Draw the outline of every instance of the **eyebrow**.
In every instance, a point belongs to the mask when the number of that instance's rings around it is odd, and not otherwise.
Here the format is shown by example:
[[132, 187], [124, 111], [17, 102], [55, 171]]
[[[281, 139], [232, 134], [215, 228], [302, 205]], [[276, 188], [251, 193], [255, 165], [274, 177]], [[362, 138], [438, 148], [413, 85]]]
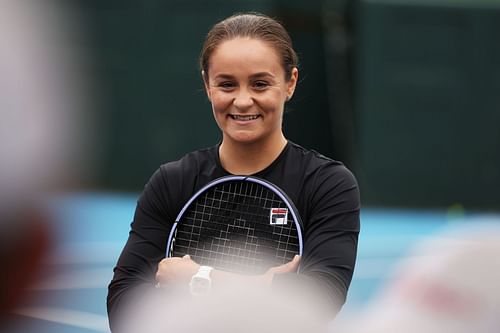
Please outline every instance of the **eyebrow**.
[[274, 78], [275, 76], [275, 75], [269, 72], [258, 72], [260, 73], [256, 73], [250, 76], [251, 79], [259, 78], [264, 77], [269, 77]]
[[[266, 77], [275, 78], [275, 75], [269, 72], [257, 72], [259, 73], [252, 74], [250, 77], [250, 79], [254, 79]], [[227, 74], [222, 73], [215, 76], [215, 79], [233, 79], [234, 77], [233, 75]]]

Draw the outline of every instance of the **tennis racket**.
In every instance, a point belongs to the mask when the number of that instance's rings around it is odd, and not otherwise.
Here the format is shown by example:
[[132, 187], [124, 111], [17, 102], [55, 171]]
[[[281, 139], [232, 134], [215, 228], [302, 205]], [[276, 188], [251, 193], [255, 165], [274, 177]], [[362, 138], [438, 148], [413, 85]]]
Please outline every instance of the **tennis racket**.
[[302, 255], [303, 248], [302, 233], [302, 223], [294, 204], [281, 189], [267, 181], [255, 177], [245, 176], [226, 176], [210, 182], [191, 197], [179, 213], [169, 235], [167, 246], [167, 257], [181, 257], [187, 254], [198, 264], [210, 266], [221, 270], [243, 274], [262, 274], [270, 268], [289, 262], [297, 254]]

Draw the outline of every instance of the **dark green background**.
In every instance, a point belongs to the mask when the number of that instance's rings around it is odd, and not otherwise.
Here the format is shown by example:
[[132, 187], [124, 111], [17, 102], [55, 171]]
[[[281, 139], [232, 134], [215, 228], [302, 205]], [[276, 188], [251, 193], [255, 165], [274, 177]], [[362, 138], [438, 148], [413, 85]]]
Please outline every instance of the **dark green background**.
[[498, 92], [500, 77], [500, 6], [491, 1], [306, 1], [83, 1], [75, 1], [75, 11], [84, 25], [87, 38], [81, 42], [91, 56], [91, 67], [99, 100], [94, 111], [99, 123], [96, 172], [91, 186], [100, 189], [138, 191], [161, 163], [181, 157], [187, 151], [216, 144], [221, 139], [205, 96], [197, 64], [197, 57], [206, 32], [217, 21], [238, 11], [259, 11], [280, 19], [290, 33], [301, 61], [299, 86], [285, 116], [284, 130], [289, 139], [346, 163], [358, 176], [364, 205], [428, 207], [447, 207], [456, 203], [469, 208], [500, 209], [500, 129], [500, 100]]
[[355, 71], [357, 123], [359, 146], [357, 153], [360, 162], [358, 176], [363, 186], [364, 197], [372, 205], [443, 206], [459, 204], [469, 208], [500, 208], [500, 42], [500, 2], [494, 8], [493, 1], [433, 1], [429, 6], [417, 5], [418, 1], [400, 1], [406, 5], [395, 5], [388, 1], [369, 1], [359, 7], [357, 25], [358, 33]]

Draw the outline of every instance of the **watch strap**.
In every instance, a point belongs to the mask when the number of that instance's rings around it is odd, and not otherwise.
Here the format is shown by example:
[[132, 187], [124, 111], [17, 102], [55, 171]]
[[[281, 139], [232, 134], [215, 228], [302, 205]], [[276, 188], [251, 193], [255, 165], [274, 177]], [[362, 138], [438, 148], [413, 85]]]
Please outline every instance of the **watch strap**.
[[210, 272], [212, 271], [213, 267], [207, 266], [200, 266], [198, 271], [195, 276], [196, 276], [204, 278], [210, 279]]

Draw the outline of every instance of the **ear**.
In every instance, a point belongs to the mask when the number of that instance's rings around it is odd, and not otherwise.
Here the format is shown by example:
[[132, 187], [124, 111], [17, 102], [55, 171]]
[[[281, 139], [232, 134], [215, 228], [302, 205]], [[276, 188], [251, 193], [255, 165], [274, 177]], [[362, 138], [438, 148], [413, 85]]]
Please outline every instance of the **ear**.
[[203, 70], [201, 72], [202, 79], [204, 83], [205, 91], [207, 95], [208, 100], [211, 101], [211, 94], [209, 86], [208, 78]]
[[298, 81], [298, 70], [295, 66], [292, 70], [290, 79], [287, 83], [287, 100], [290, 100], [293, 95], [294, 91], [295, 91], [296, 85]]

